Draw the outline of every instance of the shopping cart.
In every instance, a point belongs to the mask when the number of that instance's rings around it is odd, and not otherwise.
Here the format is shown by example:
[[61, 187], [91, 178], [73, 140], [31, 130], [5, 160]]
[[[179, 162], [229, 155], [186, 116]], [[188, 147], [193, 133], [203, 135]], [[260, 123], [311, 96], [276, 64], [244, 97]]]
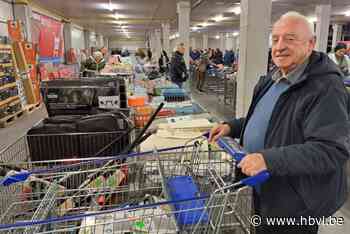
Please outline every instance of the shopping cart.
[[[238, 228], [246, 233], [250, 233], [248, 218], [250, 214], [250, 189], [246, 186], [253, 186], [267, 179], [269, 173], [263, 172], [257, 176], [234, 183], [234, 161], [226, 152], [241, 160], [243, 154], [233, 148], [225, 141], [220, 139], [218, 143], [225, 151], [213, 150], [201, 141], [197, 141], [193, 144], [171, 148], [106, 158], [90, 159], [75, 161], [35, 162], [35, 164], [25, 163], [10, 165], [0, 165], [0, 168], [32, 168], [36, 169], [18, 173], [13, 175], [9, 174], [0, 183], [9, 190], [3, 192], [3, 199], [12, 198], [6, 203], [2, 201], [1, 206], [6, 206], [1, 216], [0, 232], [9, 233], [164, 233], [230, 233]], [[90, 181], [88, 185], [81, 189], [77, 185], [91, 176], [103, 170], [103, 174]], [[123, 164], [106, 166], [106, 161], [119, 160], [123, 157], [127, 159]]]

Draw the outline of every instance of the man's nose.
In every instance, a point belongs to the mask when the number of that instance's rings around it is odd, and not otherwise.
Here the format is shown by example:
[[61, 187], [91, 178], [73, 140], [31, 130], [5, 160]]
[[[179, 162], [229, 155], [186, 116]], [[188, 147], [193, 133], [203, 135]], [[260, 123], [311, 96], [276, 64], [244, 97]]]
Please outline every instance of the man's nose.
[[274, 46], [276, 50], [284, 50], [286, 48], [286, 44], [282, 37], [280, 37], [280, 39], [279, 37], [277, 41], [276, 41]]

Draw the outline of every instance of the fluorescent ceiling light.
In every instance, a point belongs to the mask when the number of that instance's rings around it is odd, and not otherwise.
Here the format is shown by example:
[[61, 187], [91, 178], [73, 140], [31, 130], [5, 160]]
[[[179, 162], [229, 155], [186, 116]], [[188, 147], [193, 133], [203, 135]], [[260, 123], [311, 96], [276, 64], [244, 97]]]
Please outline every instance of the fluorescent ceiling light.
[[317, 22], [317, 17], [307, 17], [307, 18], [310, 23], [314, 23]]
[[213, 18], [213, 20], [217, 22], [223, 21], [224, 19], [223, 15], [219, 15]]
[[196, 31], [200, 28], [195, 26], [191, 28], [193, 31]]
[[220, 36], [218, 35], [215, 36], [216, 39], [220, 39]]
[[241, 12], [241, 7], [239, 6], [237, 6], [233, 8], [232, 9], [231, 11], [237, 15], [239, 15]]
[[350, 16], [350, 11], [346, 11], [348, 12], [345, 12], [345, 16], [348, 17]]
[[126, 25], [122, 25], [121, 28], [124, 29], [128, 27]]
[[206, 22], [204, 22], [200, 25], [203, 27], [206, 27], [210, 25]]
[[231, 34], [235, 37], [237, 37], [239, 34], [239, 32], [234, 32]]
[[114, 8], [112, 4], [112, 0], [109, 0], [109, 6], [108, 7], [111, 12], [112, 10], [113, 12]]

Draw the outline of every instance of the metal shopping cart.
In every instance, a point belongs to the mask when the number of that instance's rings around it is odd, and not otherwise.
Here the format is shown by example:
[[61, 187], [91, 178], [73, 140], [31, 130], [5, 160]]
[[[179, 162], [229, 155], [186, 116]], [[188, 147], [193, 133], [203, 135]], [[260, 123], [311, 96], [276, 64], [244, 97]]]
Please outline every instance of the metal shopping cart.
[[[213, 150], [202, 140], [189, 145], [107, 158], [87, 159], [76, 161], [69, 161], [65, 160], [46, 162], [2, 164], [0, 168], [11, 169], [26, 168], [25, 172], [10, 173], [1, 181], [3, 193], [1, 206], [0, 233], [165, 233], [231, 233], [237, 229], [249, 233], [250, 197], [250, 191], [248, 185], [252, 186], [267, 179], [268, 173], [264, 172], [255, 177], [245, 179], [239, 182], [234, 183], [234, 160], [226, 153], [228, 152], [238, 160], [243, 156], [241, 152], [233, 148], [225, 141], [220, 139], [218, 143], [225, 151]], [[105, 163], [122, 159], [128, 159], [122, 164]]]

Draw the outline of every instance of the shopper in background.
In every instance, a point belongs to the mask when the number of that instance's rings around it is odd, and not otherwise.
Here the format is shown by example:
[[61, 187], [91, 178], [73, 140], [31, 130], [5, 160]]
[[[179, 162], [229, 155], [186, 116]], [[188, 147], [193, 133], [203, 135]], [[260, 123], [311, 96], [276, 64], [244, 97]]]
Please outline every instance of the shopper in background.
[[176, 48], [176, 50], [174, 54], [171, 59], [170, 69], [170, 73], [171, 81], [177, 85], [181, 88], [182, 88], [183, 84], [187, 79], [188, 77], [186, 65], [184, 58], [185, 50], [184, 43], [179, 43]]
[[208, 48], [208, 55], [210, 62], [214, 57], [214, 50], [212, 48]]
[[343, 43], [338, 43], [334, 49], [334, 53], [330, 53], [329, 56], [337, 65], [344, 75], [345, 76], [349, 76], [350, 59], [349, 58], [346, 54], [347, 50], [347, 45]]
[[213, 64], [217, 65], [224, 64], [223, 59], [223, 54], [219, 48], [217, 48], [214, 52], [213, 58], [212, 60]]
[[102, 47], [100, 50], [100, 51], [103, 55], [104, 59], [107, 59], [108, 57], [108, 49], [106, 47]]
[[200, 58], [201, 55], [199, 51], [200, 50], [194, 49], [190, 52], [190, 63], [195, 64]]
[[121, 59], [121, 50], [119, 49], [112, 49], [111, 53], [111, 57], [110, 55], [108, 62], [110, 64], [118, 64], [122, 62]]
[[197, 90], [200, 92], [204, 92], [203, 89], [205, 83], [205, 79], [207, 70], [207, 67], [209, 63], [209, 57], [208, 52], [203, 52], [200, 57], [199, 64], [198, 63], [197, 81]]
[[278, 68], [265, 76], [262, 76], [254, 89], [254, 93], [251, 105], [245, 118], [235, 119], [228, 123], [218, 125], [211, 130], [210, 140], [215, 141], [218, 137], [227, 135], [236, 138], [240, 138], [240, 142], [248, 153], [238, 165], [242, 173], [248, 176], [256, 175], [264, 170], [268, 170], [271, 176], [266, 182], [254, 188], [254, 202], [256, 214], [262, 217], [262, 225], [257, 227], [256, 234], [311, 233], [318, 233], [318, 224], [312, 223], [297, 226], [277, 225], [267, 225], [266, 217], [294, 217], [300, 225], [300, 217], [309, 218], [326, 218], [334, 214], [344, 203], [347, 197], [346, 162], [349, 157], [350, 144], [349, 137], [350, 133], [349, 120], [349, 96], [341, 80], [342, 75], [339, 70], [326, 54], [314, 51], [315, 41], [313, 30], [306, 17], [294, 12], [289, 12], [282, 16], [274, 25], [272, 31], [272, 58]]
[[161, 73], [164, 73], [168, 71], [169, 70], [169, 66], [168, 66], [170, 61], [168, 56], [165, 50], [162, 50], [158, 63], [159, 63], [159, 69]]
[[232, 67], [233, 64], [235, 60], [235, 55], [232, 49], [230, 50], [226, 50], [224, 55], [224, 59], [223, 61], [225, 66]]
[[148, 62], [152, 62], [153, 56], [151, 49], [147, 49], [147, 54], [146, 61]]
[[144, 67], [144, 66], [146, 62], [146, 55], [143, 49], [139, 48], [138, 48], [135, 53], [136, 62], [135, 69], [136, 73], [143, 73], [145, 72]]
[[103, 54], [99, 51], [95, 51], [92, 56], [91, 56], [87, 59], [85, 63], [81, 68], [83, 72], [83, 76], [86, 77], [88, 77], [94, 75], [98, 72], [99, 72], [105, 67], [106, 63], [105, 59], [103, 58]]

